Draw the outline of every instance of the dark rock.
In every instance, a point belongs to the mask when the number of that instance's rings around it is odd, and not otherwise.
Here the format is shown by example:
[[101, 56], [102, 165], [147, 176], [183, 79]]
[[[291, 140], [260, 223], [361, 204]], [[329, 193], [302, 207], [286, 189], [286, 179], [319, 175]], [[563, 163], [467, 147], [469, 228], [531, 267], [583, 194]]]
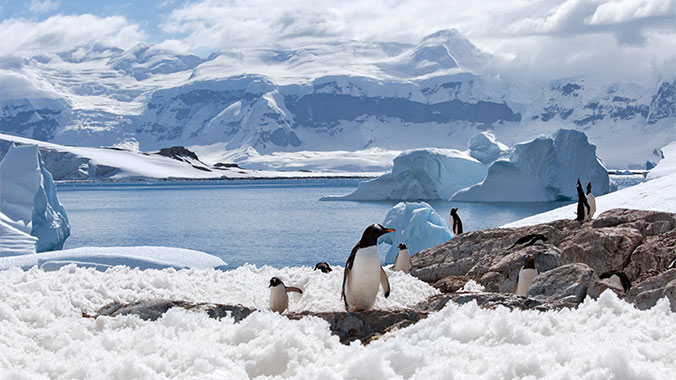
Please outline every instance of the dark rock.
[[640, 232], [633, 228], [621, 227], [610, 227], [586, 229], [575, 234], [570, 238], [564, 241], [561, 245], [562, 252], [561, 257], [561, 264], [567, 264], [579, 262], [587, 264], [599, 273], [603, 273], [614, 269], [623, 268], [628, 261], [631, 254], [639, 245], [643, 238]]
[[583, 301], [587, 294], [587, 290], [594, 278], [594, 270], [588, 266], [582, 263], [575, 263], [562, 266], [536, 276], [528, 292], [528, 297], [553, 301], [562, 301], [566, 302], [579, 303]]
[[644, 310], [650, 308], [656, 304], [659, 299], [666, 297], [669, 299], [672, 311], [676, 312], [676, 269], [670, 269], [646, 280], [632, 287], [627, 294], [625, 299], [635, 304], [638, 309]]
[[186, 157], [195, 160], [199, 160], [198, 156], [193, 152], [182, 146], [172, 146], [174, 147], [160, 149], [158, 153], [159, 155], [169, 157], [175, 160], [184, 161], [183, 158]]

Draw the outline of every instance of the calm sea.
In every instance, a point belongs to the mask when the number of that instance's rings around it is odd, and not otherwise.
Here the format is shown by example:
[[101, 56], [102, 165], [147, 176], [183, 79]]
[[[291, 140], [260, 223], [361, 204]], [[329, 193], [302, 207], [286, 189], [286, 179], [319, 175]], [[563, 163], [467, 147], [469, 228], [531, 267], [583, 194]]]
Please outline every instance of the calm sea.
[[[367, 225], [382, 222], [388, 210], [398, 202], [391, 201], [367, 202], [343, 201], [318, 201], [325, 195], [347, 195], [357, 187], [359, 179], [296, 179], [290, 180], [210, 181], [114, 183], [58, 183], [58, 196], [68, 213], [71, 226], [71, 235], [63, 248], [74, 248], [86, 246], [135, 246], [146, 245], [188, 248], [205, 252], [221, 257], [231, 266], [238, 266], [248, 262], [258, 265], [285, 266], [313, 265], [319, 261], [343, 265], [351, 249]], [[453, 207], [458, 207], [466, 231], [494, 227], [563, 205], [563, 203], [469, 203], [455, 202]], [[429, 202], [441, 216], [448, 217], [452, 204], [444, 201]]]

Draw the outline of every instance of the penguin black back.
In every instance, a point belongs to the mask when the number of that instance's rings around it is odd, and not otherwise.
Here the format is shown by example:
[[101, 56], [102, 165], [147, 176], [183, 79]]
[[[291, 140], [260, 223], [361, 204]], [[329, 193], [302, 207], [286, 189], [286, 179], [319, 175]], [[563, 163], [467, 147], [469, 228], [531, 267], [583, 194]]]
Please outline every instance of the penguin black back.
[[326, 262], [320, 262], [316, 264], [314, 268], [315, 271], [319, 269], [320, 271], [324, 273], [328, 273], [332, 271], [332, 269], [328, 263]]
[[520, 238], [509, 248], [507, 249], [511, 249], [518, 245], [524, 244], [523, 245], [523, 247], [531, 246], [532, 245], [539, 241], [546, 242], [547, 240], [546, 236], [542, 234], [530, 234], [524, 236]]
[[462, 234], [463, 232], [462, 222], [458, 214], [457, 213], [458, 208], [452, 208], [450, 214], [452, 216], [453, 222], [452, 229], [454, 234], [457, 235]]
[[612, 277], [613, 276], [617, 276], [620, 280], [621, 285], [626, 293], [631, 287], [632, 286], [630, 281], [628, 277], [624, 272], [620, 271], [610, 271], [599, 275], [600, 279], [608, 279]]
[[587, 186], [586, 187], [586, 194], [590, 194], [591, 193], [591, 189], [592, 187], [591, 182], [588, 182]]
[[581, 222], [585, 220], [586, 215], [588, 215], [590, 211], [590, 207], [587, 201], [587, 199], [583, 191], [579, 177], [577, 180], [576, 188], [578, 196], [577, 212], [577, 216], [575, 220], [579, 221]]

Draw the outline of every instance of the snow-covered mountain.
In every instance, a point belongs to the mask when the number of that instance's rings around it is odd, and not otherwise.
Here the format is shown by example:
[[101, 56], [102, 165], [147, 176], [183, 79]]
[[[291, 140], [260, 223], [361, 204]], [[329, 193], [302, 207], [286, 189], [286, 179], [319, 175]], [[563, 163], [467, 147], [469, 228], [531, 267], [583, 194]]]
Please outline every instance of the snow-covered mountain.
[[656, 79], [650, 83], [636, 83], [624, 78], [614, 81], [586, 77], [555, 78], [547, 82], [531, 81], [526, 74], [517, 80], [500, 74], [497, 59], [477, 48], [452, 29], [427, 36], [418, 44], [348, 42], [331, 45], [311, 45], [289, 50], [259, 49], [213, 53], [208, 58], [178, 54], [150, 45], [138, 45], [126, 51], [104, 46], [84, 46], [69, 52], [0, 61], [0, 132], [68, 145], [96, 146], [118, 146], [149, 151], [176, 145], [220, 148], [225, 156], [244, 152], [351, 151], [375, 148], [397, 150], [424, 147], [463, 149], [471, 135], [487, 129], [509, 145], [563, 128], [583, 129], [608, 167], [644, 168], [646, 161], [659, 161], [659, 148], [676, 138], [676, 76]]

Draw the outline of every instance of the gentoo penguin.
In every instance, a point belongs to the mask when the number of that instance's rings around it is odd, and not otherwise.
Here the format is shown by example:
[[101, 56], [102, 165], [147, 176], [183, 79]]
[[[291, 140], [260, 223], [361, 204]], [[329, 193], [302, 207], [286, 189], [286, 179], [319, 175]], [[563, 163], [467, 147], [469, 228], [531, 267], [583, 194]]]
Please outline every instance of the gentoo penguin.
[[590, 181], [587, 185], [586, 192], [586, 199], [590, 209], [589, 208], [589, 213], [587, 217], [587, 220], [591, 220], [593, 217], [596, 210], [596, 206], [595, 199], [594, 195], [591, 192], [591, 183]]
[[526, 296], [527, 293], [532, 283], [534, 278], [539, 274], [535, 266], [534, 255], [530, 254], [525, 257], [525, 261], [524, 265], [520, 270], [517, 277], [514, 288], [514, 294], [522, 296]]
[[527, 247], [532, 245], [539, 241], [546, 242], [547, 240], [546, 236], [542, 234], [530, 234], [524, 236], [520, 238], [509, 248], [507, 249], [511, 249], [518, 245], [522, 245], [521, 246], [520, 248]]
[[674, 259], [668, 264], [666, 268], [667, 270], [671, 269], [675, 269], [676, 267], [676, 257], [674, 257]]
[[384, 295], [387, 298], [390, 292], [389, 282], [385, 273], [380, 263], [380, 257], [377, 245], [377, 240], [381, 235], [395, 231], [392, 229], [386, 228], [379, 224], [372, 224], [366, 228], [361, 239], [353, 248], [347, 260], [344, 271], [341, 297], [344, 301], [345, 307], [347, 311], [352, 311], [369, 310], [375, 302], [379, 286], [379, 284], [383, 287]]
[[612, 271], [601, 274], [600, 277], [602, 279], [609, 279], [614, 282], [615, 282], [623, 288], [624, 292], [627, 292], [631, 287], [631, 283], [628, 277], [624, 272], [618, 271]]
[[454, 236], [458, 235], [463, 233], [462, 221], [461, 220], [457, 213], [458, 208], [452, 208], [450, 214], [449, 222], [452, 227], [452, 231]]
[[321, 272], [326, 273], [330, 272], [333, 270], [327, 262], [320, 262], [316, 264], [314, 268], [315, 271], [319, 269]]
[[575, 220], [582, 222], [586, 220], [586, 219], [589, 214], [590, 208], [580, 182], [580, 180], [578, 177], [576, 186], [578, 197], [577, 212], [577, 216]]
[[403, 242], [398, 245], [399, 251], [395, 259], [394, 264], [393, 270], [398, 271], [402, 271], [407, 274], [410, 272], [411, 266], [411, 260], [408, 248]]
[[286, 287], [280, 279], [276, 277], [272, 277], [269, 284], [270, 292], [270, 297], [269, 306], [272, 311], [276, 312], [281, 313], [288, 308], [288, 292], [296, 292], [302, 294], [302, 290], [296, 287]]

